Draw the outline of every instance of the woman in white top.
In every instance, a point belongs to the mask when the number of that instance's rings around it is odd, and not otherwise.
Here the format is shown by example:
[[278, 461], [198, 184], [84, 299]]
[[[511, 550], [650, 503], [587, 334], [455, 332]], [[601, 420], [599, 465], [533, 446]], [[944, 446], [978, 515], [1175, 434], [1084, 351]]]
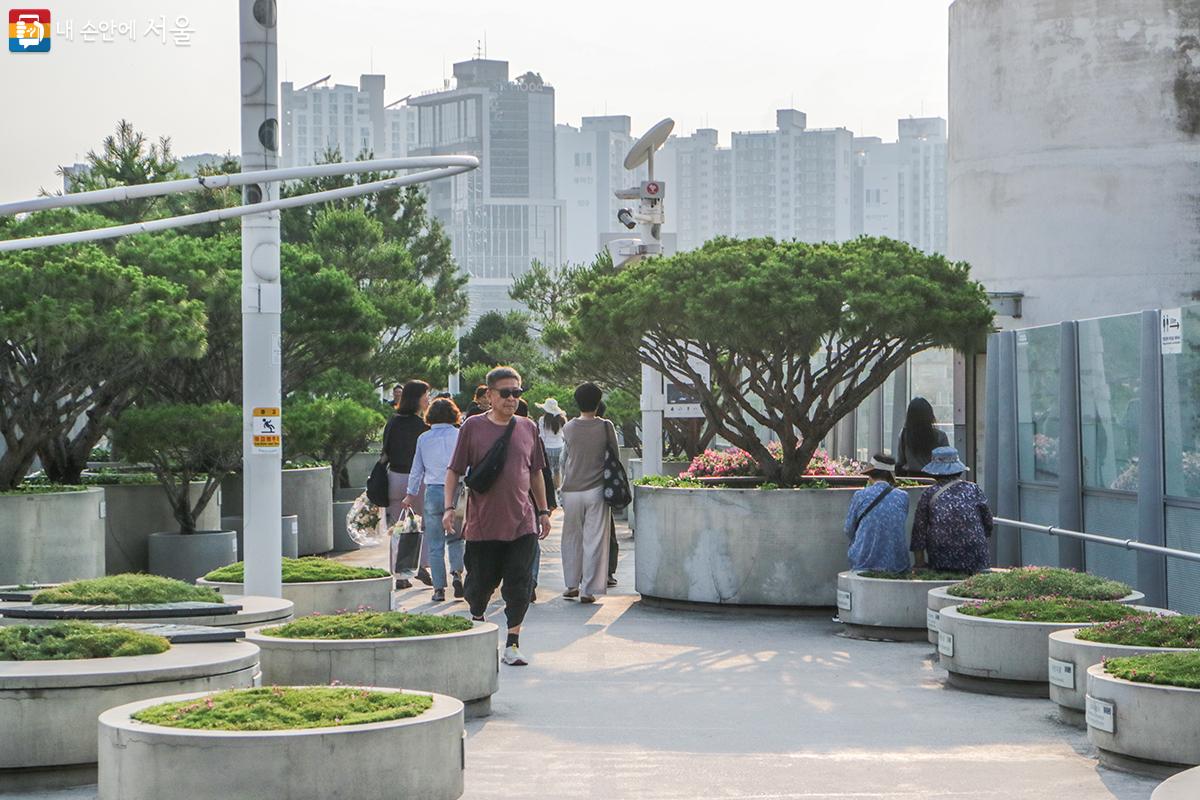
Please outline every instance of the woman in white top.
[[423, 517], [428, 548], [431, 574], [434, 589], [432, 599], [435, 603], [444, 601], [447, 582], [445, 558], [449, 555], [454, 598], [463, 598], [464, 541], [456, 530], [444, 531], [442, 521], [445, 509], [454, 507], [454, 498], [445, 498], [445, 480], [447, 469], [457, 443], [461, 414], [453, 400], [443, 398], [434, 401], [427, 411], [425, 421], [432, 427], [418, 437], [403, 504], [412, 507], [423, 483], [425, 488]]
[[546, 452], [548, 465], [551, 469], [556, 487], [561, 484], [561, 460], [565, 442], [562, 431], [567, 421], [566, 416], [557, 402], [555, 398], [549, 398], [544, 402], [536, 406], [545, 412], [538, 422], [538, 427]]

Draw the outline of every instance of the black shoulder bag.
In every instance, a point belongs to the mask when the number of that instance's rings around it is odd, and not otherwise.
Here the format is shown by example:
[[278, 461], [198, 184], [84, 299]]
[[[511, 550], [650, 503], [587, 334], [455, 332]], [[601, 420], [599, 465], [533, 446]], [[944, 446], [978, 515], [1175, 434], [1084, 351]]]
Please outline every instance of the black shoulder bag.
[[506, 461], [508, 445], [517, 420], [515, 415], [508, 424], [504, 433], [490, 447], [478, 464], [472, 465], [468, 473], [464, 479], [464, 483], [473, 491], [481, 494], [487, 492], [492, 486], [503, 470]]
[[[629, 506], [633, 499], [631, 486], [623, 466], [620, 461], [618, 453], [614, 452], [611, 444], [606, 442], [605, 457], [603, 469], [603, 496], [607, 505], [615, 511], [619, 511]], [[609, 429], [613, 429], [612, 423], [608, 422]]]
[[883, 492], [882, 492], [855, 518], [851, 535], [856, 535], [858, 528], [865, 517], [882, 502], [885, 497], [893, 491], [895, 487], [890, 484], [888, 484]]

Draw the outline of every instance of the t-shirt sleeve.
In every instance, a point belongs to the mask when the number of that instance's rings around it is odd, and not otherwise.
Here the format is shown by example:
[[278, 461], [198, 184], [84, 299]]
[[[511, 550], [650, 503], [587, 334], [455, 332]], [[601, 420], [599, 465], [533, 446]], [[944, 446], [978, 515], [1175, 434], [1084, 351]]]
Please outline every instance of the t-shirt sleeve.
[[470, 465], [470, 447], [474, 426], [468, 421], [462, 425], [458, 433], [454, 450], [447, 468], [460, 476], [464, 475]]

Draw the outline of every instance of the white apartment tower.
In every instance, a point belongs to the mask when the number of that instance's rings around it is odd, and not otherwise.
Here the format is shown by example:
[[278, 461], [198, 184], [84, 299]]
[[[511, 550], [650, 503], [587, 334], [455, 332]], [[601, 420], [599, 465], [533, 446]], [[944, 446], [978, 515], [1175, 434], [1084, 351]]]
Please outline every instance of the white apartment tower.
[[280, 90], [282, 166], [312, 165], [326, 150], [337, 149], [344, 160], [353, 160], [366, 151], [378, 158], [406, 156], [416, 135], [415, 110], [394, 103], [385, 105], [385, 76], [363, 74], [357, 87], [343, 84], [327, 85], [328, 77], [297, 89], [291, 81], [282, 82]]
[[874, 236], [885, 236], [907, 242], [928, 253], [945, 253], [947, 241], [947, 124], [942, 118], [899, 119], [899, 141], [887, 144], [875, 137], [854, 138], [854, 212], [856, 233]]

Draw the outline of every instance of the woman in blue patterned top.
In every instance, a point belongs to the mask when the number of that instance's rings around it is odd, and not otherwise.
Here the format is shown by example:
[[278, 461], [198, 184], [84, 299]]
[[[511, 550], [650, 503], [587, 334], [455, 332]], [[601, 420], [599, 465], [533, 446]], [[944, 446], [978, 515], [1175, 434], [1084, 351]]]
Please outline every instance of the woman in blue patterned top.
[[978, 485], [962, 478], [968, 468], [961, 462], [955, 447], [940, 447], [933, 450], [931, 463], [925, 466], [923, 471], [938, 478], [938, 484], [925, 490], [919, 501], [913, 527], [911, 547], [915, 554], [916, 567], [923, 567], [927, 560], [929, 567], [935, 570], [974, 573], [986, 570], [991, 565], [988, 541], [993, 529], [993, 520], [986, 496]]
[[867, 487], [856, 492], [851, 501], [844, 529], [851, 542], [848, 553], [851, 570], [873, 570], [903, 572], [909, 570], [910, 560], [906, 540], [906, 527], [909, 505], [908, 494], [895, 488], [895, 460], [885, 455], [875, 455], [864, 474], [869, 478]]

